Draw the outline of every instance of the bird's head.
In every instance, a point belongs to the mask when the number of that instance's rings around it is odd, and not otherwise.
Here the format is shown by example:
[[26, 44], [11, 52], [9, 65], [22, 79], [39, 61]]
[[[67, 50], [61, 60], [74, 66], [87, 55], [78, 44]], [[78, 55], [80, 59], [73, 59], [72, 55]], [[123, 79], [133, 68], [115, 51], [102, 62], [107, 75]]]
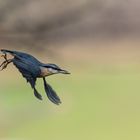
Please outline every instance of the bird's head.
[[61, 73], [62, 74], [71, 74], [67, 71], [62, 69], [58, 66], [54, 64], [52, 64], [48, 63], [50, 64], [45, 64], [41, 67], [42, 75], [47, 76], [49, 75]]

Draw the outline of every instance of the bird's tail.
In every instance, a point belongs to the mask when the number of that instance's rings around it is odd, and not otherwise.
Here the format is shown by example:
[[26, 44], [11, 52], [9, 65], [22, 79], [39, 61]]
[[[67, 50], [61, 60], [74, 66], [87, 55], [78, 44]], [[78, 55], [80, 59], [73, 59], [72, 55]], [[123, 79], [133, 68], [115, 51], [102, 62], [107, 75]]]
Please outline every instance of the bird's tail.
[[52, 101], [54, 104], [59, 105], [61, 102], [60, 98], [58, 97], [56, 93], [49, 84], [48, 85], [45, 79], [46, 78], [43, 78], [45, 90], [48, 97], [50, 101]]
[[1, 52], [6, 53], [14, 54], [16, 52], [14, 51], [3, 49], [1, 49]]

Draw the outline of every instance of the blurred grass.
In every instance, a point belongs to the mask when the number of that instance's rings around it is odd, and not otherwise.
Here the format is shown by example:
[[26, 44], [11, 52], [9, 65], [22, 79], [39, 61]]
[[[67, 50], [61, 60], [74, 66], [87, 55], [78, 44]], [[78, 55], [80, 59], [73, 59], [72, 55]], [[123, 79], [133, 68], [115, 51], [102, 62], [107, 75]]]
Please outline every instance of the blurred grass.
[[60, 75], [53, 76], [48, 78], [48, 81], [58, 93], [61, 98], [62, 102], [61, 106], [56, 106], [51, 103], [48, 100], [43, 89], [42, 80], [39, 78], [37, 85], [38, 90], [42, 93], [44, 100], [41, 102], [37, 100], [34, 96], [30, 86], [25, 83], [26, 82], [15, 69], [13, 66], [5, 71], [1, 72], [0, 89], [1, 89], [0, 100], [0, 115], [1, 113], [0, 122], [0, 138], [11, 138], [33, 140], [41, 139], [42, 140], [50, 139], [55, 140], [76, 140], [78, 139], [83, 140], [87, 139], [88, 140], [131, 140], [133, 139], [138, 140], [140, 139], [139, 131], [140, 131], [140, 90], [140, 69], [139, 62], [140, 58], [139, 55], [140, 53], [139, 48], [131, 48], [125, 49], [120, 47], [111, 51], [110, 48], [90, 48], [81, 48], [81, 52], [77, 52], [80, 48], [63, 49], [63, 51], [57, 52], [59, 57], [61, 53], [61, 58], [50, 62], [55, 62], [68, 69], [72, 73], [70, 76]]

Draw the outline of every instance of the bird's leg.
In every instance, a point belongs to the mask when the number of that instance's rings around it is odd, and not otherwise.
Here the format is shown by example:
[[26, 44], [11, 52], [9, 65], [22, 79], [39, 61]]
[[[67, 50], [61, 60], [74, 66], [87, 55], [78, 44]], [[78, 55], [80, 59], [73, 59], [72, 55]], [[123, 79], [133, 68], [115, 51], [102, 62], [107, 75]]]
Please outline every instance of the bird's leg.
[[6, 68], [8, 64], [12, 62], [12, 59], [7, 59], [7, 54], [5, 52], [5, 54], [0, 57], [2, 57], [6, 60], [0, 65], [0, 67], [2, 67], [1, 71], [2, 70]]
[[7, 56], [7, 54], [5, 53], [2, 55], [0, 56], [2, 57], [7, 61], [8, 61]]
[[2, 67], [1, 71], [7, 67], [7, 65], [11, 63], [12, 61], [12, 59], [8, 59], [10, 60], [6, 59], [0, 66], [1, 67]]
[[7, 59], [7, 55], [6, 52], [3, 56], [6, 61]]

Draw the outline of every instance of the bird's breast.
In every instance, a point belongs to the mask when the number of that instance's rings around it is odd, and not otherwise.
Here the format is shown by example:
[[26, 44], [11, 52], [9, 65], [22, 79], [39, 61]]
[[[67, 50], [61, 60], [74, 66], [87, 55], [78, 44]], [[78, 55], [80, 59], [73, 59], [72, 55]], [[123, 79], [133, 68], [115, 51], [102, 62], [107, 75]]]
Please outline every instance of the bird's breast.
[[45, 77], [53, 74], [46, 68], [42, 67], [40, 67], [41, 71], [40, 77]]

